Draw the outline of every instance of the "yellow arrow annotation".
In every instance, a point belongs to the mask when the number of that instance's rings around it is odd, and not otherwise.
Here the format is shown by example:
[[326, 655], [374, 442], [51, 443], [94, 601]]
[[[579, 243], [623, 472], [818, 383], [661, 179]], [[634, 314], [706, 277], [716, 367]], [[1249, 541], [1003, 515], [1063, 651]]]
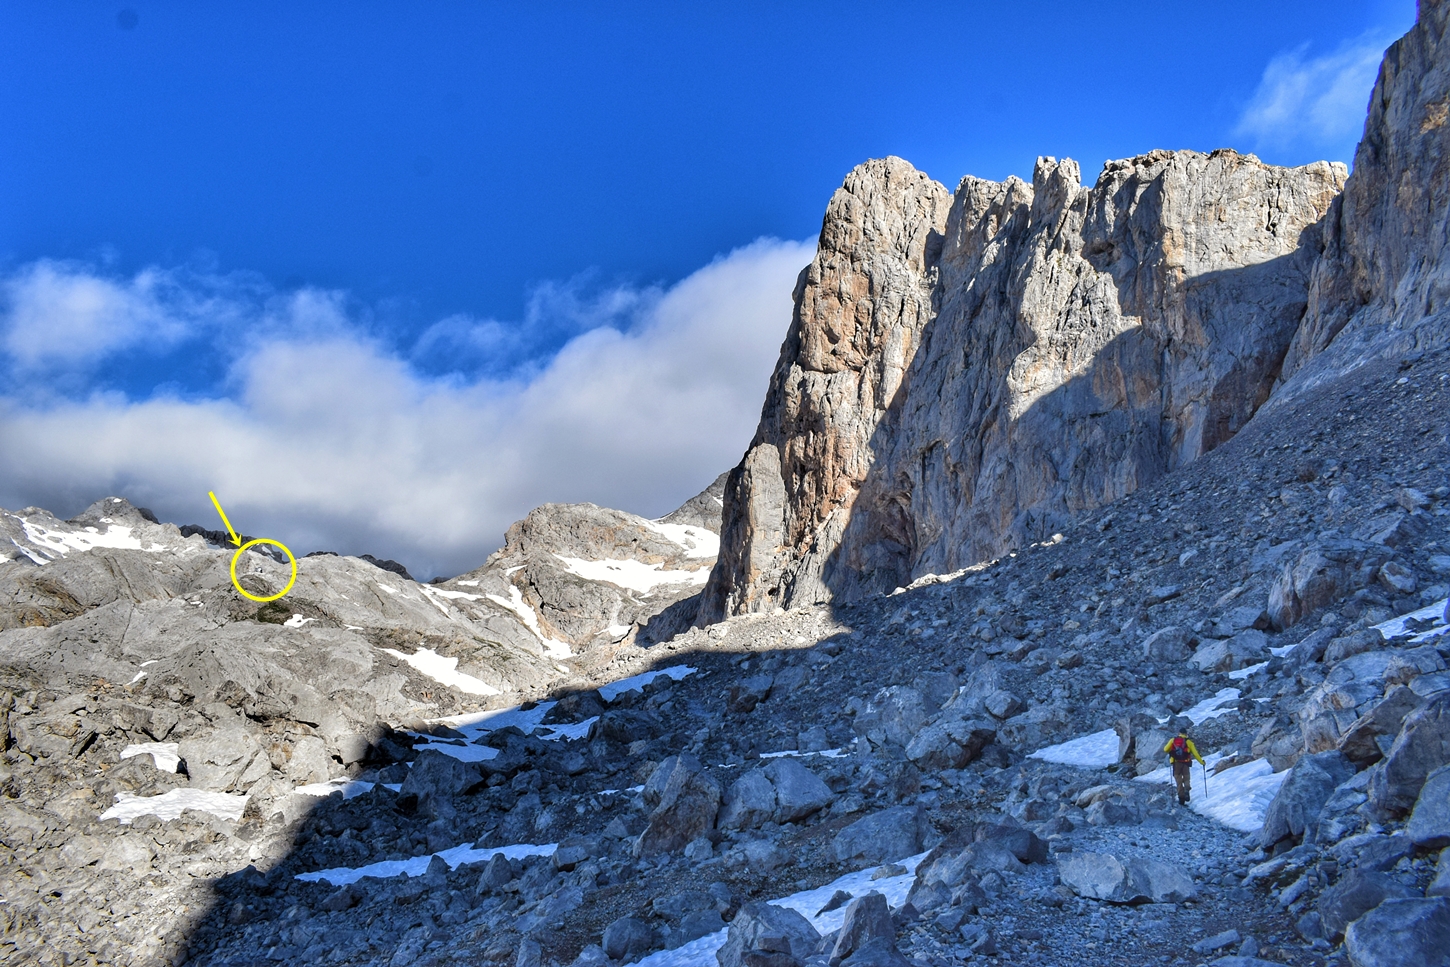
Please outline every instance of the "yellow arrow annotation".
[[[232, 583], [238, 592], [245, 597], [256, 602], [264, 603], [276, 600], [286, 595], [295, 583], [298, 569], [295, 555], [283, 544], [279, 541], [263, 538], [249, 540], [244, 543], [234, 530], [214, 493], [208, 492], [211, 499], [228, 531], [232, 542], [238, 546], [231, 560], [229, 571]], [[237, 574], [237, 565], [243, 552], [252, 547], [261, 544], [270, 544], [279, 548], [288, 556], [291, 572], [289, 580], [282, 590], [270, 596], [259, 596], [251, 593], [241, 586]]]
[[232, 543], [240, 547], [243, 542], [232, 527], [214, 492], [207, 492], [219, 514], [230, 536]]

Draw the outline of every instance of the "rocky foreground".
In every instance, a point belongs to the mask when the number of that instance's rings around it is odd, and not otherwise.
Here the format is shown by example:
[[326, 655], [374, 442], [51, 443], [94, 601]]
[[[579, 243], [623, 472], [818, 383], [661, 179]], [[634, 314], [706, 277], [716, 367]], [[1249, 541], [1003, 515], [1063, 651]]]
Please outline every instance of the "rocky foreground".
[[[1281, 964], [1437, 964], [1450, 923], [1450, 875], [1436, 853], [1450, 841], [1450, 678], [1443, 611], [1450, 576], [1449, 359], [1444, 352], [1369, 368], [1318, 389], [1284, 419], [1254, 425], [1211, 455], [1019, 554], [855, 605], [742, 616], [650, 646], [622, 645], [593, 681], [536, 693], [539, 704], [382, 728], [353, 756], [330, 754], [312, 726], [201, 662], [193, 679], [47, 684], [15, 664], [8, 671], [4, 901], [6, 958], [17, 963], [625, 964], [893, 963], [1194, 964], [1233, 954]], [[1174, 805], [1156, 750], [1185, 721], [1213, 766], [1191, 809]], [[234, 795], [258, 759], [210, 752], [257, 730], [269, 773], [298, 782], [286, 795]], [[333, 630], [299, 622], [288, 638], [330, 642]], [[169, 772], [168, 740], [191, 774]]]

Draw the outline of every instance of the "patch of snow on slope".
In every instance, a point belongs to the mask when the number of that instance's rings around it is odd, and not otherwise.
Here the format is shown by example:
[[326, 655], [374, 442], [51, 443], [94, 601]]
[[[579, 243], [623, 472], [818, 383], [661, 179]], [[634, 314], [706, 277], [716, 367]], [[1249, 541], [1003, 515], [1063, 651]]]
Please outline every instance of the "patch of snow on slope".
[[308, 623], [318, 619], [305, 617], [300, 614], [294, 614], [282, 624], [284, 627], [293, 628], [302, 628]]
[[[133, 537], [131, 528], [117, 525], [109, 526], [105, 533], [101, 533], [98, 528], [91, 526], [75, 531], [51, 530], [27, 518], [18, 518], [28, 538], [38, 546], [62, 557], [75, 550], [86, 551], [99, 547], [157, 551], [165, 550], [163, 546], [154, 544], [144, 547], [138, 538]], [[29, 554], [36, 563], [46, 563]]]
[[642, 688], [657, 677], [667, 676], [676, 681], [696, 672], [696, 668], [685, 665], [675, 665], [618, 680], [599, 687], [598, 691], [606, 702], [611, 702], [620, 695], [632, 689]]
[[350, 799], [368, 792], [374, 787], [375, 783], [358, 780], [338, 779], [320, 783], [312, 783], [295, 787], [292, 791], [297, 794], [323, 798], [338, 792], [342, 792], [345, 799]]
[[462, 864], [484, 863], [499, 853], [510, 859], [520, 859], [531, 856], [551, 856], [557, 848], [557, 844], [519, 844], [496, 848], [475, 849], [468, 843], [453, 848], [404, 860], [384, 861], [357, 868], [334, 868], [296, 875], [295, 879], [303, 881], [325, 881], [337, 887], [350, 884], [365, 877], [421, 876], [425, 873], [434, 855], [441, 858], [453, 869]]
[[1450, 630], [1450, 625], [1444, 624], [1444, 613], [1449, 599], [1443, 599], [1433, 604], [1374, 626], [1387, 640], [1408, 633], [1408, 623], [1412, 620], [1419, 622], [1433, 622], [1434, 626], [1416, 634], [1410, 639], [1412, 643], [1419, 643], [1444, 634]]
[[650, 565], [633, 559], [592, 561], [555, 555], [569, 572], [587, 580], [607, 583], [646, 594], [658, 586], [683, 584], [704, 585], [708, 580], [710, 569], [705, 567], [693, 570], [663, 570], [663, 564]]
[[443, 684], [469, 694], [482, 695], [494, 695], [501, 694], [500, 690], [479, 679], [457, 671], [458, 659], [454, 657], [446, 657], [426, 648], [421, 648], [412, 655], [406, 655], [394, 649], [384, 648], [383, 651], [406, 662], [416, 670], [428, 677]]
[[705, 528], [695, 526], [646, 521], [646, 525], [672, 542], [686, 549], [686, 557], [694, 559], [712, 559], [718, 557], [720, 542], [719, 536]]
[[537, 615], [523, 599], [522, 594], [516, 586], [510, 585], [508, 600], [493, 594], [485, 595], [489, 600], [515, 614], [522, 622], [544, 645], [546, 654], [553, 659], [572, 657], [572, 652], [568, 644], [545, 636], [540, 628]]
[[[805, 916], [820, 933], [825, 934], [840, 929], [845, 919], [845, 905], [835, 910], [816, 915], [838, 889], [858, 897], [874, 891], [882, 893], [891, 907], [899, 907], [904, 903], [914, 880], [916, 867], [926, 854], [922, 853], [899, 861], [899, 865], [907, 870], [906, 874], [872, 880], [878, 868], [870, 868], [846, 875], [821, 887], [799, 892], [777, 900], [766, 901], [773, 905], [795, 910]], [[724, 944], [728, 935], [728, 928], [697, 939], [672, 950], [659, 951], [640, 959], [635, 967], [718, 967], [716, 953]]]
[[1226, 708], [1220, 707], [1230, 702], [1234, 702], [1240, 697], [1241, 691], [1237, 688], [1227, 687], [1220, 690], [1212, 697], [1178, 713], [1187, 717], [1196, 725], [1208, 720], [1233, 712], [1237, 709], [1233, 707]]
[[[1190, 808], [1199, 814], [1245, 833], [1255, 832], [1262, 827], [1265, 814], [1289, 772], [1274, 773], [1267, 759], [1257, 759], [1225, 770], [1205, 780], [1203, 768], [1194, 770]], [[1138, 777], [1137, 781], [1167, 784], [1172, 782], [1171, 767], [1166, 766]], [[1211, 767], [1223, 757], [1210, 755], [1204, 760]], [[1207, 794], [1202, 790], [1206, 780]]]
[[[448, 590], [429, 585], [419, 585], [425, 594], [434, 595], [450, 599], [482, 600], [484, 596], [480, 595], [457, 591]], [[471, 583], [476, 586], [477, 582], [459, 582], [462, 583]]]
[[1027, 757], [1082, 768], [1105, 768], [1116, 763], [1119, 757], [1119, 738], [1115, 730], [1108, 729], [1035, 751]]
[[1227, 677], [1233, 680], [1241, 680], [1246, 678], [1268, 665], [1268, 661], [1264, 661], [1235, 670], [1227, 672]]
[[[179, 764], [179, 743], [169, 742], [151, 742], [127, 745], [119, 754], [122, 760], [135, 756], [150, 754], [156, 768], [168, 772], [175, 773]], [[138, 678], [144, 676], [146, 672], [140, 672]]]
[[419, 735], [415, 733], [422, 741], [416, 742], [413, 748], [417, 752], [434, 751], [454, 758], [464, 762], [478, 762], [493, 759], [501, 753], [496, 749], [467, 742], [449, 741], [432, 737], [425, 734]]
[[165, 821], [177, 819], [187, 809], [203, 811], [231, 821], [240, 820], [247, 801], [247, 796], [237, 796], [188, 788], [172, 790], [159, 796], [140, 797], [125, 793], [117, 793], [117, 803], [100, 816], [100, 820], [117, 819], [123, 825], [128, 825], [141, 815], [154, 815]]

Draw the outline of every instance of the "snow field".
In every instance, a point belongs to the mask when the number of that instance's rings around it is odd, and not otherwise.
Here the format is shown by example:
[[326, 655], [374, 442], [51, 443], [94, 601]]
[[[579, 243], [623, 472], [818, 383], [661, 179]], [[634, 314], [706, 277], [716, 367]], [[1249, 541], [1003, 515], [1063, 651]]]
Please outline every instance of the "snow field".
[[1449, 599], [1445, 599], [1425, 607], [1374, 626], [1387, 639], [1406, 634], [1410, 620], [1421, 622], [1430, 621], [1434, 623], [1434, 627], [1416, 634], [1411, 639], [1412, 643], [1418, 644], [1444, 634], [1450, 630], [1450, 626], [1444, 623], [1444, 613]]
[[1035, 751], [1027, 757], [1081, 768], [1105, 768], [1118, 762], [1119, 738], [1115, 730], [1108, 729]]
[[718, 535], [704, 528], [688, 525], [671, 524], [654, 521], [646, 521], [646, 526], [687, 550], [686, 558], [712, 559], [718, 557], [720, 541]]
[[[1241, 832], [1251, 833], [1261, 829], [1268, 808], [1289, 772], [1274, 773], [1266, 759], [1256, 759], [1212, 775], [1212, 766], [1223, 758], [1216, 754], [1205, 758], [1210, 774], [1205, 781], [1203, 768], [1196, 768], [1193, 773], [1193, 788], [1189, 806], [1195, 812]], [[1166, 766], [1139, 777], [1135, 781], [1172, 784], [1171, 768]], [[1202, 788], [1207, 783], [1207, 796]]]

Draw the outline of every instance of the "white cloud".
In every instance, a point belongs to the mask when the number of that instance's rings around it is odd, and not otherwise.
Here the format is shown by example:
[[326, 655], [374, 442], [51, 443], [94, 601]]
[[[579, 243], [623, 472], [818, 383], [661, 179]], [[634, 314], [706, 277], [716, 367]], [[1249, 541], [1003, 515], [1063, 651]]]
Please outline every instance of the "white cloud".
[[1367, 106], [1380, 63], [1390, 39], [1376, 33], [1340, 46], [1336, 51], [1317, 57], [1306, 57], [1308, 45], [1276, 55], [1267, 65], [1259, 84], [1240, 117], [1234, 134], [1252, 139], [1256, 145], [1272, 148], [1300, 147], [1338, 149], [1349, 156], [1363, 129]]
[[123, 493], [178, 522], [214, 523], [206, 491], [217, 491], [238, 529], [310, 547], [397, 557], [419, 573], [458, 572], [481, 563], [510, 523], [541, 502], [585, 500], [651, 515], [667, 512], [737, 461], [755, 428], [768, 378], [789, 323], [794, 280], [813, 253], [808, 244], [763, 240], [718, 259], [664, 292], [636, 294], [628, 331], [603, 326], [578, 335], [529, 378], [462, 380], [425, 378], [402, 355], [339, 324], [340, 302], [324, 295], [286, 303], [287, 317], [313, 321], [292, 337], [279, 322], [233, 369], [234, 396], [215, 400], [94, 398], [41, 407], [13, 397], [0, 400], [0, 505], [38, 504], [66, 513], [109, 493]]

